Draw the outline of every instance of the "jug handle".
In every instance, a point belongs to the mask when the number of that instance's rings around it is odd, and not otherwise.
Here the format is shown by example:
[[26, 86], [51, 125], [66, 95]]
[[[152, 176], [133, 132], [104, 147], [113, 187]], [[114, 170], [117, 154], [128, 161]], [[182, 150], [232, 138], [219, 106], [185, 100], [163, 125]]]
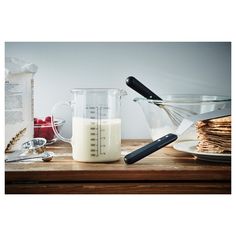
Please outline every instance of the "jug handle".
[[61, 135], [55, 127], [54, 124], [54, 115], [55, 111], [58, 107], [62, 105], [66, 105], [70, 107], [71, 109], [71, 104], [70, 102], [62, 101], [64, 102], [59, 102], [54, 105], [52, 109], [51, 116], [51, 122], [52, 128], [56, 136], [56, 137], [65, 142], [67, 142], [71, 144], [71, 138], [66, 138]]

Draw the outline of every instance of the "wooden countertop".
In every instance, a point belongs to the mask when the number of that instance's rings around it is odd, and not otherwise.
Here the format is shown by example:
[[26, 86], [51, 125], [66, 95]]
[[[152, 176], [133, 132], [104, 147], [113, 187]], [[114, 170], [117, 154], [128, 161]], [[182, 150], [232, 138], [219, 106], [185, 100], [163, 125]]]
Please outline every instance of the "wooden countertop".
[[[51, 162], [46, 162], [36, 161], [16, 163], [6, 163], [5, 168], [6, 193], [231, 193], [231, 166], [228, 164], [214, 163], [197, 160], [188, 154], [179, 153], [170, 148], [165, 148], [156, 152], [140, 161], [131, 165], [126, 165], [121, 157], [120, 161], [109, 163], [83, 163], [74, 161], [71, 156], [71, 148], [68, 143], [59, 142], [47, 147], [47, 150], [55, 152], [56, 156]], [[148, 140], [122, 140], [122, 154], [136, 149], [148, 143]]]

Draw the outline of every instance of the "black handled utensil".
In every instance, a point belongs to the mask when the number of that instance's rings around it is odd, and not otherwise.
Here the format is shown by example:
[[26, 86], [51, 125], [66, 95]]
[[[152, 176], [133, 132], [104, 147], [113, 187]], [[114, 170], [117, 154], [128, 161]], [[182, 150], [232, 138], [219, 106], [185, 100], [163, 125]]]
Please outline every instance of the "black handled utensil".
[[183, 120], [176, 131], [176, 134], [171, 133], [164, 136], [158, 139], [153, 142], [146, 145], [130, 153], [124, 157], [124, 160], [126, 164], [132, 164], [140, 160], [154, 152], [160, 149], [173, 142], [196, 122], [196, 121], [201, 120], [205, 120], [222, 117], [231, 115], [231, 109], [229, 108], [223, 108], [225, 109], [217, 110], [197, 115], [194, 115]]
[[155, 100], [151, 102], [154, 104], [165, 111], [167, 115], [175, 126], [178, 126], [185, 117], [189, 116], [196, 115], [196, 113], [186, 109], [176, 106], [174, 106], [170, 104], [162, 103], [163, 99], [161, 98], [156, 94], [144, 85], [138, 80], [134, 77], [133, 76], [129, 76], [126, 80], [126, 84], [135, 91], [147, 99]]
[[155, 141], [144, 146], [130, 153], [124, 157], [124, 160], [126, 164], [132, 164], [140, 160], [161, 148], [171, 143], [177, 139], [179, 137], [175, 134], [170, 133]]
[[158, 100], [162, 100], [161, 98], [148, 88], [139, 81], [134, 77], [133, 76], [129, 76], [126, 80], [126, 84], [131, 88], [144, 97], [148, 99]]

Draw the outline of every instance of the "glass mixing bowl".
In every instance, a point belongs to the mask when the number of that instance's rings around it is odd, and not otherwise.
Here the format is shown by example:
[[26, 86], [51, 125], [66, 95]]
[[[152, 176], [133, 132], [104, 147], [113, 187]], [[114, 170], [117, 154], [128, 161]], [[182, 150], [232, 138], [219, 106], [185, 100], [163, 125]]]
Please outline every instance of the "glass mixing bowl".
[[[226, 96], [199, 95], [186, 94], [182, 95], [172, 95], [162, 96], [162, 100], [154, 100], [143, 98], [135, 98], [134, 101], [138, 103], [141, 107], [146, 119], [149, 126], [151, 137], [154, 141], [155, 140], [169, 133], [174, 133], [182, 120], [187, 117], [195, 114], [199, 114], [216, 110], [231, 106], [231, 98]], [[197, 140], [196, 132], [194, 126], [193, 126], [179, 137], [178, 141], [189, 140]]]

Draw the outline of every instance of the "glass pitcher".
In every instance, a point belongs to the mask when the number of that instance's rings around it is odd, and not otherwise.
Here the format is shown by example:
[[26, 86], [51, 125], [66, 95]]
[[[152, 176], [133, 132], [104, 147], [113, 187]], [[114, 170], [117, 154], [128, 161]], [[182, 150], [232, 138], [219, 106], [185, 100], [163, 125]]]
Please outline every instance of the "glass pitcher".
[[[73, 98], [71, 102], [60, 102], [54, 105], [52, 112], [52, 126], [55, 134], [59, 139], [72, 145], [72, 156], [74, 160], [85, 162], [108, 162], [120, 160], [121, 146], [121, 128], [120, 105], [120, 101], [122, 96], [126, 95], [126, 91], [122, 90], [110, 88], [106, 89], [93, 88], [83, 89], [78, 88], [70, 90]], [[62, 137], [53, 124], [53, 119], [55, 112], [61, 105], [67, 105], [71, 107], [72, 111], [72, 136], [70, 139]]]

